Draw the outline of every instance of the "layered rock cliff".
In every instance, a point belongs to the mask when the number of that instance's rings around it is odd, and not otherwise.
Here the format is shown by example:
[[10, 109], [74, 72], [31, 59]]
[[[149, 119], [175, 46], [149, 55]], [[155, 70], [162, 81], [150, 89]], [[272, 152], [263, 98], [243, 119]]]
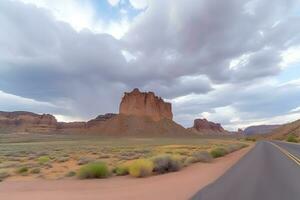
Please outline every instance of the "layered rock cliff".
[[49, 114], [43, 114], [41, 115], [29, 112], [19, 111], [15, 111], [17, 112], [0, 112], [0, 129], [3, 131], [7, 131], [28, 132], [49, 132], [55, 130], [57, 125], [57, 121], [54, 116], [53, 116]]
[[172, 111], [171, 104], [166, 102], [161, 98], [157, 96], [152, 92], [140, 92], [137, 88], [132, 91], [133, 92], [125, 93], [120, 104], [119, 113], [125, 115], [130, 115], [142, 117], [148, 117], [155, 121], [159, 121], [163, 119], [167, 119], [172, 120], [173, 116]]
[[194, 122], [194, 124], [192, 128], [189, 128], [193, 131], [200, 134], [228, 134], [228, 133], [221, 125], [221, 124], [208, 121], [207, 119], [195, 119]]

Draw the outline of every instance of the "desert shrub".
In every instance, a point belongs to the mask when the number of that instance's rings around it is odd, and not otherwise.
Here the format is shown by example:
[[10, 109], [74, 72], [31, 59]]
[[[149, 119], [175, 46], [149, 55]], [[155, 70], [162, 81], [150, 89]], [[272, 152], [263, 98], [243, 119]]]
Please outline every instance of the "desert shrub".
[[129, 174], [129, 170], [130, 162], [127, 162], [123, 163], [119, 165], [114, 169], [114, 173], [119, 176], [121, 176]]
[[99, 155], [99, 157], [97, 158], [102, 159], [106, 159], [112, 157], [110, 155], [104, 154], [103, 155]]
[[195, 158], [193, 157], [187, 157], [187, 159], [185, 160], [183, 165], [185, 166], [189, 166], [189, 165], [197, 162]]
[[7, 172], [5, 171], [0, 171], [0, 182], [4, 180], [6, 178], [10, 176], [11, 175]]
[[228, 152], [227, 153], [226, 149], [222, 148], [216, 148], [212, 150], [211, 149], [210, 155], [211, 153], [212, 157], [216, 158], [221, 157], [227, 154]]
[[17, 169], [16, 172], [16, 173], [21, 174], [27, 173], [28, 172], [28, 168], [26, 167], [21, 167]]
[[77, 163], [79, 165], [84, 165], [89, 163], [93, 161], [92, 160], [91, 158], [83, 157], [79, 159]]
[[245, 139], [246, 141], [250, 141], [255, 142], [256, 140], [256, 138], [252, 137], [246, 137]]
[[68, 161], [70, 159], [67, 157], [59, 157], [61, 158], [57, 158], [56, 161], [61, 163], [64, 162]]
[[143, 177], [151, 175], [154, 165], [153, 167], [153, 162], [151, 160], [143, 159], [138, 159], [133, 161], [132, 161], [129, 166], [129, 173], [131, 176], [138, 177]]
[[31, 170], [30, 173], [35, 174], [41, 173], [40, 172], [40, 168], [35, 168]]
[[248, 146], [249, 145], [243, 144], [232, 144], [230, 145], [229, 145], [226, 147], [226, 151], [229, 153], [231, 153], [238, 150]]
[[289, 142], [298, 143], [298, 141], [295, 135], [291, 134], [289, 136], [288, 134], [287, 141]]
[[192, 158], [194, 158], [194, 162], [211, 162], [213, 159], [212, 155], [206, 151], [198, 151], [200, 152], [195, 152], [192, 154]]
[[47, 156], [42, 156], [37, 159], [37, 160], [39, 164], [48, 164], [46, 163], [50, 162], [50, 158]]
[[68, 177], [72, 177], [76, 175], [76, 172], [72, 171], [69, 171], [68, 174], [67, 172], [65, 176]]
[[163, 173], [172, 172], [180, 170], [183, 166], [183, 162], [182, 157], [177, 156], [165, 155], [159, 155], [157, 156], [156, 156], [151, 159], [154, 165], [154, 167], [153, 171], [161, 174]]
[[6, 159], [9, 161], [13, 161], [20, 162], [24, 159], [17, 157], [10, 157]]
[[104, 162], [97, 162], [93, 163], [90, 163], [83, 166], [79, 169], [78, 176], [81, 179], [101, 178], [105, 178], [109, 176], [110, 172], [109, 173], [109, 169], [107, 166]]
[[37, 153], [36, 154], [37, 157], [47, 156], [49, 154], [46, 152], [39, 152]]

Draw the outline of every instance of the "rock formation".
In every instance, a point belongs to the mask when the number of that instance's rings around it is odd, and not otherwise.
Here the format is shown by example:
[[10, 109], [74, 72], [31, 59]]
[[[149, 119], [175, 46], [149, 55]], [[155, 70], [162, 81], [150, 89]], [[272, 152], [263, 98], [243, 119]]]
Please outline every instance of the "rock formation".
[[228, 132], [227, 131], [223, 129], [223, 127], [218, 123], [211, 122], [206, 119], [195, 119], [194, 122], [194, 124], [192, 128], [189, 129], [199, 134], [228, 134]]
[[96, 118], [91, 120], [87, 122], [87, 126], [88, 128], [90, 127], [97, 126], [99, 123], [104, 122], [116, 116], [117, 116], [117, 114], [111, 113], [105, 113], [107, 114], [97, 116]]
[[40, 115], [28, 112], [0, 112], [0, 132], [17, 132], [40, 133], [76, 133], [99, 134], [112, 136], [133, 135], [145, 136], [178, 135], [190, 135], [190, 133], [183, 127], [173, 121], [172, 116], [171, 104], [164, 102], [161, 98], [156, 96], [153, 92], [141, 92], [137, 89], [134, 89], [133, 91], [124, 95], [120, 104], [120, 113], [118, 114], [108, 113], [104, 115], [100, 115], [94, 119], [86, 122], [57, 122], [54, 116], [47, 114]]
[[119, 112], [121, 114], [127, 115], [131, 115], [143, 117], [148, 117], [155, 121], [159, 121], [163, 119], [167, 119], [172, 120], [173, 116], [171, 108], [171, 104], [166, 102], [161, 98], [156, 96], [153, 92], [140, 92], [137, 88], [132, 91], [133, 92], [125, 93], [123, 97], [120, 105]]
[[40, 115], [33, 113], [29, 112], [18, 111], [14, 112], [0, 112], [0, 130], [4, 131], [8, 131], [29, 132], [49, 132], [55, 130], [57, 125], [57, 121], [54, 116], [48, 114], [44, 114]]

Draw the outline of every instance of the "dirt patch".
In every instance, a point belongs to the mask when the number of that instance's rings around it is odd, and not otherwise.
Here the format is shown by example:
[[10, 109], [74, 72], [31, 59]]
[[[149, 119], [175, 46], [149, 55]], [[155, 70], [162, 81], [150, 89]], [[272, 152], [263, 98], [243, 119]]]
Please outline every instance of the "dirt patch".
[[79, 200], [83, 199], [87, 200], [110, 199], [110, 200], [129, 199], [187, 199], [194, 195], [197, 191], [215, 180], [233, 165], [243, 156], [248, 152], [251, 147], [248, 147], [223, 157], [216, 159], [211, 163], [198, 163], [190, 166], [178, 172], [138, 179], [129, 177], [116, 177], [108, 179], [96, 180], [55, 180], [51, 181], [43, 180], [17, 181], [7, 181], [0, 183], [0, 199], [21, 200], [48, 200], [52, 199], [61, 200]]

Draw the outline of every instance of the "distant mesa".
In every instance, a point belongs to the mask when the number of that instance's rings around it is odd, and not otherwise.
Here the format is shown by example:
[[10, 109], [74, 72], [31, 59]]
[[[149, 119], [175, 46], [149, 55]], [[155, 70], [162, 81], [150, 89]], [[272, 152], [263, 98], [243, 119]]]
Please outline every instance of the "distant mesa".
[[19, 111], [13, 112], [1, 112], [0, 110], [0, 130], [3, 132], [7, 131], [24, 132], [41, 132], [41, 133], [55, 130], [57, 125], [57, 121], [53, 115], [47, 114], [40, 115], [30, 112]]
[[157, 96], [152, 92], [140, 92], [139, 89], [135, 88], [132, 92], [126, 93], [124, 95], [120, 104], [119, 114], [130, 115], [145, 117], [148, 117], [155, 121], [159, 121], [163, 119], [167, 119], [172, 120], [173, 117], [171, 103], [163, 102], [165, 101], [161, 98]]
[[77, 133], [98, 134], [118, 136], [125, 135], [139, 135], [143, 136], [162, 135], [190, 135], [190, 132], [186, 129], [172, 120], [173, 116], [171, 103], [165, 102], [162, 98], [157, 96], [152, 92], [140, 92], [137, 88], [132, 91], [124, 94], [119, 109], [119, 114], [109, 113], [104, 115], [100, 115], [93, 119], [86, 122], [57, 122], [54, 116], [47, 114], [41, 115], [29, 112], [0, 112], [0, 132], [7, 132], [42, 133]]
[[203, 135], [210, 135], [229, 134], [229, 132], [224, 129], [221, 125], [222, 124], [212, 122], [207, 120], [208, 119], [195, 119], [194, 121], [194, 125], [189, 129], [191, 130], [195, 133]]
[[276, 129], [280, 127], [280, 125], [259, 125], [255, 126], [250, 126], [246, 128], [243, 132], [243, 134], [248, 135], [253, 135], [266, 134], [270, 133]]

